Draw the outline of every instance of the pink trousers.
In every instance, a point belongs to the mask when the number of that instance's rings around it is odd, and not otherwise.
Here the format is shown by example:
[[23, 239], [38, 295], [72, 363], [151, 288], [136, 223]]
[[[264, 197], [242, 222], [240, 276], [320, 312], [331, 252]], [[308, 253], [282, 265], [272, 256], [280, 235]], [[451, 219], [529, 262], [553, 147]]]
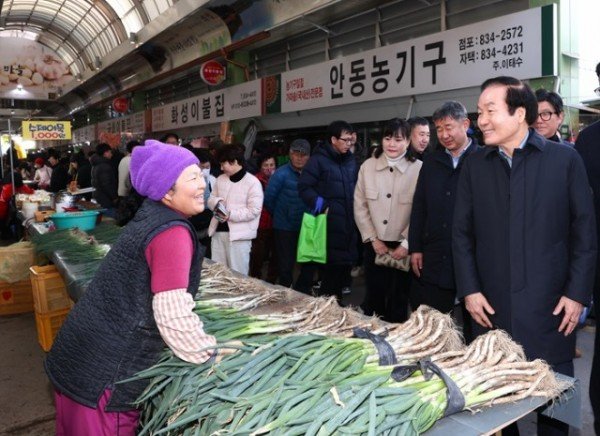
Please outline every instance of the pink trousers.
[[139, 412], [135, 410], [124, 412], [107, 412], [104, 410], [111, 397], [111, 391], [107, 388], [103, 394], [96, 409], [79, 404], [65, 395], [55, 391], [56, 421], [56, 436], [135, 436], [139, 418]]

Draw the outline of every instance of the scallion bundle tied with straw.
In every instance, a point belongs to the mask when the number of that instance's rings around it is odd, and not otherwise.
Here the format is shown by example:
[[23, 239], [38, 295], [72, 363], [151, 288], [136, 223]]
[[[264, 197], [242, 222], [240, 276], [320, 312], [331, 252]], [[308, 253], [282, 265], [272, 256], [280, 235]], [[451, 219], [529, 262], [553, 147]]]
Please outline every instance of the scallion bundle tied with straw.
[[[257, 435], [402, 434], [408, 435], [424, 433], [448, 412], [448, 386], [439, 376], [425, 374], [418, 368], [398, 382], [392, 376], [396, 366], [380, 366], [378, 352], [372, 341], [350, 337], [353, 328], [371, 328], [375, 335], [387, 330], [375, 321], [358, 317], [324, 299], [304, 300], [301, 305], [284, 305], [285, 311], [256, 314], [267, 305], [285, 300], [286, 296], [279, 291], [263, 289], [250, 279], [239, 279], [244, 292], [234, 288], [235, 281], [218, 267], [216, 277], [206, 280], [195, 311], [205, 322], [205, 328], [219, 340], [242, 339], [245, 345], [240, 352], [226, 357], [218, 364], [197, 366], [185, 363], [168, 353], [162, 362], [136, 377], [154, 379], [137, 403], [142, 409], [142, 434], [220, 434]], [[423, 305], [405, 323], [388, 328], [386, 340], [393, 350], [400, 365], [407, 365], [426, 358], [452, 380], [462, 397], [461, 410], [472, 410], [503, 402], [510, 402], [535, 395], [553, 398], [566, 388], [556, 380], [548, 365], [540, 361], [527, 362], [521, 348], [502, 331], [494, 331], [482, 336], [466, 348], [451, 318]]]

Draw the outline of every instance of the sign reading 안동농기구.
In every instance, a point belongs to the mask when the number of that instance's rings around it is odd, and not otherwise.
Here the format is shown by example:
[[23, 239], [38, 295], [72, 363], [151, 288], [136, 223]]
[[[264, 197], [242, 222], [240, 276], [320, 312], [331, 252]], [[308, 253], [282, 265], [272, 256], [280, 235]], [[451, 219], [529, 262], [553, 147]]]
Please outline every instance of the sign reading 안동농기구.
[[22, 121], [22, 133], [23, 139], [34, 140], [66, 140], [71, 139], [71, 121]]
[[555, 51], [552, 38], [555, 34], [553, 5], [540, 8], [535, 8], [439, 33], [389, 45], [281, 74], [281, 112], [287, 112], [427, 93], [476, 86], [489, 78], [504, 75], [525, 79], [555, 74]]

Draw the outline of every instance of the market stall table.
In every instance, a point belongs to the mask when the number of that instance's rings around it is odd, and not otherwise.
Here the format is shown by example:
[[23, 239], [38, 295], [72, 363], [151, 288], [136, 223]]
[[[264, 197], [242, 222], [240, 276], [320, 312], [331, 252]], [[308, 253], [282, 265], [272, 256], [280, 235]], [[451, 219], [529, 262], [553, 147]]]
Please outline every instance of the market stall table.
[[[574, 382], [574, 387], [563, 394], [558, 401], [550, 402], [544, 397], [530, 397], [514, 403], [501, 404], [479, 410], [475, 413], [466, 411], [446, 417], [439, 421], [425, 434], [429, 436], [442, 436], [458, 434], [462, 436], [481, 435], [491, 435], [528, 414], [539, 409], [544, 413], [577, 428], [581, 428], [581, 393], [579, 381], [559, 374], [558, 379]], [[51, 259], [64, 279], [70, 296], [75, 302], [82, 296], [88, 284], [77, 275], [77, 268], [67, 262], [61, 257], [60, 252], [51, 254]], [[42, 223], [32, 223], [29, 227], [29, 233], [33, 235], [42, 234], [47, 231], [47, 227]], [[287, 290], [293, 293], [293, 299], [305, 299], [310, 297], [292, 290]], [[207, 264], [214, 263], [209, 259], [204, 259]], [[268, 309], [262, 308], [261, 313]]]
[[[77, 271], [77, 267], [66, 262], [60, 252], [53, 252], [49, 257], [49, 259], [55, 266], [65, 281], [67, 292], [70, 298], [76, 303], [85, 291], [87, 284], [86, 280]], [[31, 237], [44, 234], [49, 231], [47, 225], [44, 223], [31, 223], [28, 227], [28, 232]], [[105, 218], [105, 222], [109, 223], [113, 221]]]

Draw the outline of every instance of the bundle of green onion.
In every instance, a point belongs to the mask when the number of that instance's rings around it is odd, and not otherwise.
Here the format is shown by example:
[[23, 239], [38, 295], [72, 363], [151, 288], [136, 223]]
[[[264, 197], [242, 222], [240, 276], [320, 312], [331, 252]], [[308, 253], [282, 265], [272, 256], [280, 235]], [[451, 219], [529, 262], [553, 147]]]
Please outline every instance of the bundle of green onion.
[[[244, 293], [233, 287], [234, 281], [219, 267], [210, 266], [204, 273], [202, 292], [195, 310], [205, 323], [205, 329], [216, 336], [219, 343], [232, 339], [242, 339], [245, 345], [238, 353], [228, 356], [218, 364], [192, 365], [181, 361], [167, 352], [161, 363], [139, 374], [135, 378], [152, 378], [151, 384], [138, 401], [142, 414], [142, 434], [237, 434], [241, 435], [276, 434], [280, 435], [311, 434], [421, 434], [445, 415], [448, 402], [448, 388], [442, 378], [425, 373], [422, 367], [415, 367], [408, 376], [397, 381], [393, 378], [394, 366], [380, 366], [378, 351], [371, 341], [349, 337], [353, 327], [369, 328], [375, 333], [384, 333], [384, 326], [376, 320], [359, 317], [334, 304], [332, 299], [295, 300], [284, 292], [270, 289], [251, 279], [238, 278]], [[477, 339], [466, 348], [451, 318], [423, 305], [405, 323], [391, 327], [386, 338], [402, 366], [428, 357], [453, 381], [463, 400], [460, 411], [537, 395], [553, 398], [566, 388], [557, 382], [547, 365], [541, 361], [526, 362], [522, 349], [503, 332], [494, 331]]]
[[120, 229], [115, 230], [115, 226], [109, 226], [105, 225], [97, 228], [94, 236], [91, 230], [89, 234], [76, 228], [71, 229], [57, 230], [33, 237], [32, 241], [37, 252], [49, 256], [53, 253], [60, 252], [62, 258], [70, 264], [76, 264], [95, 263], [97, 268], [100, 262], [106, 255], [110, 248], [110, 244], [118, 236]]
[[[279, 435], [380, 434], [421, 434], [445, 415], [448, 388], [440, 378], [426, 379], [419, 370], [403, 381], [396, 382], [391, 378], [394, 366], [379, 366], [377, 352], [370, 341], [350, 338], [332, 338], [317, 335], [285, 336], [258, 347], [249, 343], [239, 353], [228, 356], [218, 365], [187, 366], [170, 358], [137, 376], [142, 378], [155, 377], [138, 402], [142, 409], [142, 434], [237, 434], [242, 435], [275, 434]], [[459, 388], [465, 400], [463, 410], [503, 401], [512, 401], [532, 395], [555, 396], [562, 387], [558, 384], [548, 366], [540, 361], [524, 362], [513, 345], [500, 341], [507, 338], [494, 332], [483, 337], [465, 351], [468, 358], [451, 366], [449, 359], [445, 370]], [[482, 343], [487, 343], [486, 351], [482, 350]]]

